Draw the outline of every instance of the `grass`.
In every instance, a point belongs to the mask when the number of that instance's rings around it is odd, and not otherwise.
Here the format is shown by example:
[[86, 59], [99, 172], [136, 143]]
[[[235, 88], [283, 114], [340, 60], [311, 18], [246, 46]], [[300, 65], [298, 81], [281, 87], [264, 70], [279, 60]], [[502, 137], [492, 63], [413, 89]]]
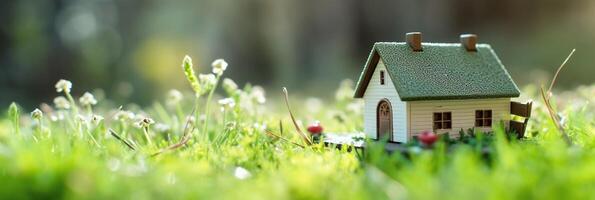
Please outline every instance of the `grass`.
[[[587, 86], [555, 95], [548, 100], [559, 112], [560, 126], [573, 142], [570, 146], [561, 138], [560, 131], [549, 115], [548, 110], [541, 101], [536, 101], [527, 132], [528, 138], [518, 141], [506, 139], [504, 131], [496, 130], [488, 146], [494, 150], [490, 158], [485, 158], [474, 144], [457, 145], [453, 150], [447, 151], [445, 142], [438, 142], [433, 150], [412, 149], [416, 152], [409, 159], [397, 154], [387, 155], [376, 145], [361, 159], [355, 153], [324, 147], [318, 144], [308, 145], [292, 126], [294, 122], [301, 126], [311, 121], [320, 120], [327, 131], [362, 131], [361, 103], [350, 98], [353, 89], [348, 82], [341, 83], [334, 101], [321, 104], [311, 99], [296, 98], [290, 101], [295, 121], [290, 120], [286, 109], [274, 109], [283, 105], [279, 100], [263, 104], [262, 89], [248, 85], [240, 89], [228, 80], [223, 82], [224, 96], [212, 99], [231, 98], [218, 104], [209, 97], [222, 76], [216, 76], [217, 81], [201, 80], [195, 77], [189, 80], [195, 93], [180, 97], [170, 95], [166, 101], [156, 100], [153, 105], [142, 109], [134, 106], [113, 107], [113, 103], [106, 99], [86, 109], [78, 109], [74, 99], [69, 98], [70, 109], [59, 109], [54, 106], [40, 106], [44, 116], [38, 121], [33, 119], [15, 104], [8, 108], [5, 116], [0, 119], [0, 196], [15, 199], [170, 199], [175, 198], [198, 199], [401, 199], [595, 199], [595, 170], [594, 105], [589, 102], [595, 92], [595, 86]], [[526, 86], [523, 93], [538, 100], [538, 89]], [[211, 110], [206, 113], [206, 103], [211, 103]]]

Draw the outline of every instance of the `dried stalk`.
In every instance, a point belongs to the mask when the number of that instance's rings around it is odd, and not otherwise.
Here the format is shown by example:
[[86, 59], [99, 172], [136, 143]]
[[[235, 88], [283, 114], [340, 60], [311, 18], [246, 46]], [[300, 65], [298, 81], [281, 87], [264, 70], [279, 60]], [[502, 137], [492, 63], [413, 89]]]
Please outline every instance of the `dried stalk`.
[[576, 49], [573, 49], [563, 62], [558, 68], [550, 84], [549, 88], [546, 92], [542, 85], [541, 90], [541, 94], [542, 98], [550, 116], [550, 117], [561, 134], [563, 138], [568, 145], [572, 145], [572, 141], [568, 135], [565, 131], [560, 123], [560, 119], [557, 115], [557, 111], [553, 108], [550, 100], [553, 95], [551, 91], [554, 85], [561, 70], [566, 64], [572, 56], [574, 53]]
[[313, 143], [310, 139], [306, 134], [302, 132], [298, 125], [290, 108], [289, 103], [288, 96], [288, 92], [286, 88], [284, 87], [283, 86], [283, 91], [286, 105], [292, 121], [294, 125], [299, 136], [302, 137], [302, 138], [307, 145], [312, 145]]
[[288, 139], [278, 135], [269, 130], [266, 130], [267, 135], [273, 136], [274, 137], [278, 139], [280, 139], [286, 142], [293, 144], [302, 148], [304, 148], [306, 147], [302, 145], [291, 141]]
[[[161, 149], [157, 152], [152, 154], [151, 157], [153, 157], [161, 154], [165, 152], [173, 150], [183, 146], [190, 140], [191, 136], [191, 134], [188, 134], [194, 131], [195, 127], [191, 125], [190, 120], [187, 120], [184, 129], [183, 134], [181, 140], [177, 143], [171, 145], [165, 148]], [[189, 116], [193, 116], [196, 110], [195, 107], [192, 112]], [[192, 126], [192, 127], [190, 130], [189, 127]]]

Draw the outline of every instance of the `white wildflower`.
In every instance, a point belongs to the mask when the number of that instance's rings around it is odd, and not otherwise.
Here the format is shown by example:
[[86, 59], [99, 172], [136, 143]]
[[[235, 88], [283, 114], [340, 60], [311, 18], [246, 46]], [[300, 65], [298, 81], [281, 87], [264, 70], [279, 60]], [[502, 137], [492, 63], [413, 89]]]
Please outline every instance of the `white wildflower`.
[[213, 69], [212, 70], [213, 73], [219, 75], [223, 74], [223, 73], [226, 69], [228, 65], [228, 64], [225, 60], [221, 59], [216, 59], [218, 60], [213, 61], [212, 66]]
[[79, 98], [79, 102], [84, 106], [90, 105], [94, 105], [97, 104], [97, 101], [91, 93], [87, 92], [85, 92], [82, 97]]
[[170, 130], [170, 126], [166, 124], [161, 123], [157, 123], [155, 126], [155, 130], [160, 133], [165, 133], [169, 131]]
[[253, 126], [254, 129], [261, 131], [265, 131], [267, 127], [266, 124], [262, 123], [264, 124], [256, 123], [254, 123]]
[[246, 169], [242, 167], [236, 167], [234, 171], [234, 176], [239, 179], [242, 180], [246, 179], [252, 176], [250, 172]]
[[188, 116], [187, 118], [186, 116], [186, 120], [185, 123], [194, 124], [196, 120], [194, 116]]
[[60, 121], [64, 120], [64, 114], [61, 112], [59, 111], [55, 113], [50, 115], [50, 120], [56, 122], [56, 121]]
[[265, 91], [262, 87], [258, 86], [254, 86], [251, 91], [251, 96], [256, 102], [260, 104], [264, 104], [266, 101], [265, 95]]
[[36, 108], [35, 110], [31, 112], [31, 116], [33, 119], [37, 119], [38, 120], [42, 118], [43, 116], [43, 112], [40, 110]]
[[222, 107], [224, 109], [230, 109], [234, 107], [235, 106], [235, 102], [234, 99], [230, 98], [225, 98], [218, 101], [218, 102]]
[[77, 118], [76, 116], [77, 120], [78, 120], [83, 123], [87, 123], [88, 122], [88, 118], [83, 115], [79, 114], [78, 116], [77, 114]]
[[116, 114], [115, 113], [113, 118], [116, 120], [119, 120], [123, 121], [127, 120], [131, 120], [135, 118], [135, 114], [132, 112], [131, 111], [119, 110]]
[[72, 87], [72, 83], [69, 81], [64, 79], [60, 79], [56, 84], [55, 87], [57, 92], [61, 92], [70, 93]]
[[347, 110], [352, 112], [353, 113], [361, 113], [363, 110], [363, 102], [359, 101], [354, 102], [350, 103], [347, 106]]
[[229, 93], [231, 93], [237, 90], [238, 89], [238, 85], [231, 79], [227, 78], [226, 77], [223, 81], [222, 85], [225, 90]]
[[318, 99], [320, 98], [311, 97], [309, 98], [307, 98], [305, 102], [306, 110], [310, 113], [317, 113], [321, 110], [322, 106], [322, 100]]
[[213, 88], [216, 83], [216, 77], [212, 74], [199, 74], [199, 78], [200, 82], [203, 87], [203, 91], [202, 89], [201, 91], [205, 92]]
[[54, 103], [56, 108], [61, 109], [70, 109], [70, 103], [66, 98], [62, 96], [57, 96], [59, 97], [54, 98], [53, 103]]
[[340, 84], [340, 86], [336, 92], [335, 95], [336, 100], [339, 101], [351, 100], [353, 97], [354, 90], [353, 87], [353, 81], [349, 79], [344, 79]]
[[168, 92], [167, 100], [167, 104], [171, 106], [177, 105], [183, 98], [183, 94], [179, 91], [175, 89], [173, 89]]

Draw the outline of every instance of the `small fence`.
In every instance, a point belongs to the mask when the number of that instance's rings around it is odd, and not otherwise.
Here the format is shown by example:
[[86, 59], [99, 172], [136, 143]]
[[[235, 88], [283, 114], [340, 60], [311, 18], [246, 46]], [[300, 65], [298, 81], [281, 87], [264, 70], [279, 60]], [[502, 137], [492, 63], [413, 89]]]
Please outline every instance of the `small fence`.
[[524, 137], [528, 121], [531, 115], [532, 105], [533, 101], [530, 101], [524, 104], [522, 103], [511, 101], [510, 107], [510, 111], [512, 115], [515, 115], [520, 117], [523, 118], [522, 121], [517, 121], [517, 119], [511, 119], [509, 125], [510, 131], [513, 131], [517, 133], [519, 139]]

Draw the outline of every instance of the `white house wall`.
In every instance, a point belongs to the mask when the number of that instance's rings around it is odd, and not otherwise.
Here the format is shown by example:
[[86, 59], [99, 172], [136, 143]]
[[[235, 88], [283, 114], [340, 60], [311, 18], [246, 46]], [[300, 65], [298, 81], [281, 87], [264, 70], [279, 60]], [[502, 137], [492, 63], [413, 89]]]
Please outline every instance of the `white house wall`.
[[[458, 136], [458, 134], [461, 129], [466, 130], [475, 126], [475, 110], [492, 110], [492, 126], [497, 125], [501, 120], [504, 121], [505, 126], [507, 126], [510, 119], [510, 98], [498, 98], [494, 99], [480, 99], [458, 100], [445, 100], [423, 101], [413, 101], [407, 102], [409, 107], [410, 117], [410, 132], [412, 136], [414, 136], [425, 130], [433, 130], [433, 112], [452, 112], [452, 129], [448, 130], [438, 130], [435, 132], [442, 133], [448, 132], [452, 136]], [[482, 130], [487, 131], [491, 130], [491, 128], [482, 128]]]
[[[392, 115], [393, 121], [393, 141], [398, 142], [407, 142], [407, 132], [408, 128], [407, 117], [408, 116], [406, 102], [401, 101], [382, 60], [380, 59], [369, 83], [363, 97], [364, 101], [364, 132], [371, 138], [377, 139], [377, 106], [380, 100], [387, 98], [391, 105], [393, 116]], [[384, 70], [385, 76], [385, 85], [380, 85], [380, 70]]]

